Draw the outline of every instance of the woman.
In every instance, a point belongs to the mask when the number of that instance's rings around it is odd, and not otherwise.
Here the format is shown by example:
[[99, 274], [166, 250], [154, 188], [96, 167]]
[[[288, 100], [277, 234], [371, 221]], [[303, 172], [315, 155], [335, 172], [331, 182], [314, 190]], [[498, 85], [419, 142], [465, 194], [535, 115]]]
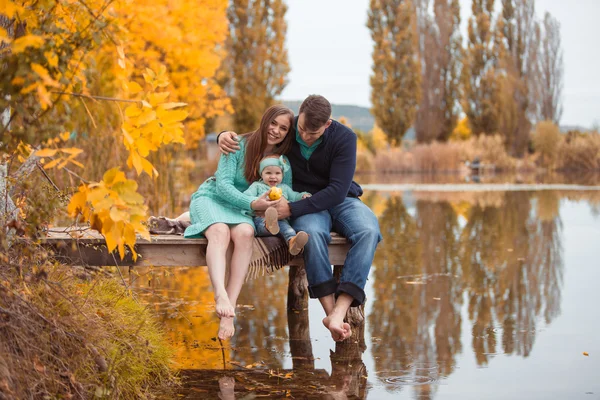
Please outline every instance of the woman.
[[[253, 239], [255, 232], [251, 211], [263, 211], [279, 202], [267, 200], [266, 193], [259, 197], [249, 196], [243, 193], [253, 181], [258, 180], [258, 167], [261, 159], [267, 154], [285, 154], [291, 146], [293, 135], [288, 134], [292, 127], [294, 112], [283, 106], [277, 105], [269, 108], [263, 115], [258, 130], [241, 136], [240, 142], [241, 152], [221, 156], [215, 176], [205, 181], [193, 195], [190, 207], [191, 225], [185, 230], [184, 237], [206, 236], [208, 243], [206, 253], [207, 264], [216, 302], [216, 312], [221, 320], [218, 335], [219, 339], [228, 339], [234, 335], [234, 326], [235, 306], [247, 272], [252, 253]], [[230, 241], [235, 245], [231, 258], [229, 279], [225, 283], [227, 251]], [[286, 183], [291, 186], [291, 176]]]

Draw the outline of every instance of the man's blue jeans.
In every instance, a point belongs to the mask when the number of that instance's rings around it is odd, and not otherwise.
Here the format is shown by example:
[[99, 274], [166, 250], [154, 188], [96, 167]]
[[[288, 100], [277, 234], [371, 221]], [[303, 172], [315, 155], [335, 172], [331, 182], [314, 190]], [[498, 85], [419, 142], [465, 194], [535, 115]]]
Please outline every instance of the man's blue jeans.
[[[309, 293], [312, 298], [319, 298], [332, 294], [338, 295], [345, 292], [355, 298], [351, 306], [357, 306], [364, 303], [365, 297], [364, 289], [377, 245], [382, 239], [377, 218], [369, 208], [357, 198], [347, 197], [344, 202], [327, 210], [298, 217], [291, 221], [293, 228], [297, 231], [305, 231], [310, 235], [308, 242], [304, 248], [304, 260], [309, 286]], [[329, 259], [328, 246], [331, 240], [330, 231], [336, 232], [346, 237], [351, 246], [346, 258], [339, 283], [335, 280]]]
[[[280, 231], [278, 235], [283, 237], [287, 244], [292, 237], [296, 235], [296, 232], [291, 226], [287, 220], [278, 220]], [[268, 236], [274, 236], [267, 230], [265, 222], [265, 218], [261, 217], [255, 217], [253, 218], [257, 234], [257, 236], [261, 237]]]

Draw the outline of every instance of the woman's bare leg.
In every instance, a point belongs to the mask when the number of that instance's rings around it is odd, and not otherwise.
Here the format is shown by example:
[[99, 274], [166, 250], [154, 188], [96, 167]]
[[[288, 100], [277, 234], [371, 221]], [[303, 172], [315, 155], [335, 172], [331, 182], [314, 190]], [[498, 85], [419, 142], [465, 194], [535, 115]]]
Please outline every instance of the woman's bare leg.
[[[230, 228], [231, 240], [234, 245], [234, 249], [231, 261], [230, 273], [226, 289], [231, 304], [235, 307], [239, 295], [245, 279], [252, 254], [252, 249], [254, 237], [254, 228], [248, 224], [243, 223]], [[221, 320], [218, 335], [220, 339], [229, 339], [235, 333], [233, 317], [222, 317]]]
[[189, 211], [187, 211], [183, 213], [182, 214], [175, 218], [175, 220], [182, 221], [190, 221], [190, 215]]
[[229, 227], [225, 224], [221, 223], [211, 225], [204, 233], [208, 241], [206, 253], [206, 258], [209, 274], [213, 288], [217, 314], [220, 318], [227, 317], [233, 318], [235, 310], [234, 305], [230, 300], [226, 290], [225, 281], [226, 269], [227, 265], [226, 258], [227, 249], [229, 245], [231, 236]]

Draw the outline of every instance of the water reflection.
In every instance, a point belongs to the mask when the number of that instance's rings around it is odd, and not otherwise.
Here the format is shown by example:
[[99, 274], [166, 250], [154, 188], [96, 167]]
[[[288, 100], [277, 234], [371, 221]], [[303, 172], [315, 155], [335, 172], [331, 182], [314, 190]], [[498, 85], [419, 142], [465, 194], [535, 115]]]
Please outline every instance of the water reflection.
[[478, 367], [492, 366], [494, 357], [510, 355], [526, 358], [531, 355], [541, 325], [549, 326], [560, 314], [564, 275], [562, 238], [564, 229], [560, 214], [562, 193], [550, 191], [533, 192], [407, 193], [367, 193], [363, 200], [377, 213], [384, 238], [376, 254], [367, 295], [371, 312], [366, 316], [367, 341], [361, 336], [351, 343], [329, 344], [336, 349], [327, 354], [313, 335], [318, 327], [309, 327], [309, 312], [288, 312], [285, 303], [287, 296], [287, 270], [249, 282], [240, 295], [235, 338], [223, 348], [214, 339], [217, 329], [208, 276], [204, 268], [186, 269], [160, 279], [138, 279], [138, 288], [154, 287], [147, 298], [161, 314], [177, 349], [179, 362], [189, 383], [183, 391], [184, 399], [196, 393], [225, 398], [231, 395], [232, 381], [236, 399], [253, 392], [256, 396], [336, 398], [377, 398], [388, 393], [391, 398], [401, 392], [415, 398], [434, 398], [440, 388], [459, 368], [461, 354], [472, 354]]
[[[501, 192], [461, 195], [456, 193], [428, 195], [415, 194], [405, 201], [399, 196], [392, 196], [386, 200], [386, 207], [379, 219], [385, 239], [376, 255], [374, 276], [374, 311], [369, 317], [369, 328], [375, 340], [373, 344], [376, 372], [389, 390], [399, 390], [408, 382], [424, 385], [450, 375], [456, 366], [456, 355], [462, 352], [461, 333], [461, 311], [463, 299], [467, 301], [472, 333], [471, 345], [478, 365], [485, 366], [497, 353], [514, 354], [526, 357], [530, 354], [535, 340], [537, 318], [542, 315], [547, 324], [559, 314], [563, 273], [562, 250], [560, 241], [562, 225], [558, 212], [559, 196], [552, 192]], [[432, 398], [432, 390], [420, 388], [415, 392], [421, 398]], [[387, 375], [402, 372], [392, 380]]]

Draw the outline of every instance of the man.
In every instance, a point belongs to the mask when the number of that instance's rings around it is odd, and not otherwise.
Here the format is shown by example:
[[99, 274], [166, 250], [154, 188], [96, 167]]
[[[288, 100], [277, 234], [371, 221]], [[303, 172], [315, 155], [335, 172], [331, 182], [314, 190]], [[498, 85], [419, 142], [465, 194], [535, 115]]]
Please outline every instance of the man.
[[[326, 313], [323, 323], [330, 331], [335, 341], [343, 341], [351, 335], [350, 324], [343, 322], [349, 307], [362, 305], [365, 300], [364, 288], [377, 245], [381, 238], [378, 222], [371, 210], [359, 200], [363, 190], [353, 180], [356, 164], [356, 154], [357, 136], [351, 129], [331, 119], [331, 105], [323, 96], [312, 95], [304, 100], [294, 121], [295, 132], [289, 132], [296, 135], [291, 150], [286, 154], [292, 167], [293, 189], [299, 192], [310, 192], [313, 196], [293, 203], [283, 199], [277, 205], [279, 218], [291, 218], [292, 227], [297, 231], [306, 231], [309, 235], [309, 240], [304, 249], [304, 258], [311, 298], [318, 298]], [[334, 278], [328, 254], [328, 244], [331, 240], [330, 234], [332, 230], [346, 237], [351, 245], [342, 272], [339, 284]], [[236, 133], [228, 131], [220, 134], [218, 140], [221, 151], [226, 154], [237, 151]]]

